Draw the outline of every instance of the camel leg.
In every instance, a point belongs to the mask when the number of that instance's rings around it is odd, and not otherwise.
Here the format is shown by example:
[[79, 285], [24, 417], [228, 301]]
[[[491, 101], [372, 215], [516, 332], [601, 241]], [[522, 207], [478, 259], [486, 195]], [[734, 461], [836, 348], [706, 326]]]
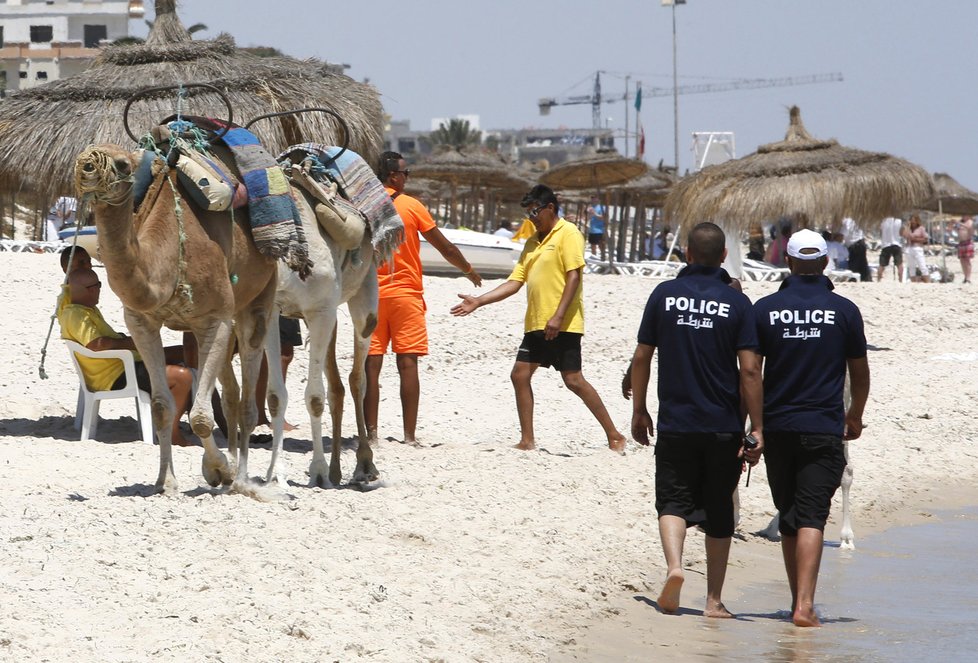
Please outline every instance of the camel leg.
[[328, 348], [328, 354], [325, 368], [328, 388], [328, 402], [332, 424], [331, 445], [331, 454], [329, 466], [329, 480], [334, 486], [339, 484], [342, 479], [341, 463], [342, 423], [345, 391], [336, 361], [336, 350], [337, 332], [335, 324]]
[[[193, 431], [201, 440], [204, 448], [202, 463], [202, 474], [208, 485], [215, 486], [230, 483], [232, 477], [226, 456], [220, 451], [213, 437], [214, 422], [211, 401], [211, 397], [218, 374], [223, 373], [227, 364], [229, 340], [232, 330], [230, 320], [215, 320], [205, 328], [194, 328], [200, 350], [200, 367], [198, 375], [198, 388], [191, 410], [190, 418]], [[233, 423], [229, 420], [229, 430]]]
[[237, 422], [240, 412], [240, 388], [234, 372], [231, 357], [227, 357], [221, 369], [219, 380], [222, 388], [221, 395], [221, 404], [224, 414], [227, 427], [227, 435], [228, 449], [233, 461], [237, 462], [240, 440]]
[[[266, 340], [266, 334], [269, 330], [271, 314], [271, 306], [261, 306], [261, 302], [256, 299], [255, 305], [235, 317], [235, 329], [237, 337], [242, 377], [238, 423], [241, 436], [240, 440], [238, 465], [235, 474], [235, 482], [248, 482], [248, 460], [250, 435], [257, 424], [258, 416], [255, 398], [255, 390]], [[271, 281], [271, 295], [274, 296], [274, 281]]]
[[287, 404], [287, 395], [283, 380], [279, 371], [271, 370], [279, 365], [279, 358], [281, 354], [281, 342], [278, 325], [270, 323], [266, 332], [264, 346], [264, 352], [267, 359], [269, 369], [268, 373], [269, 379], [266, 391], [266, 402], [271, 419], [273, 437], [271, 458], [266, 477], [266, 483], [278, 483], [283, 486], [285, 482], [285, 474], [279, 470], [278, 460], [283, 448], [285, 412]]
[[349, 378], [351, 391], [354, 400], [358, 434], [357, 463], [353, 478], [353, 483], [367, 483], [377, 480], [380, 474], [373, 461], [373, 452], [368, 439], [365, 422], [363, 403], [366, 390], [365, 363], [372, 335], [377, 323], [377, 285], [375, 272], [371, 271], [360, 289], [350, 300], [348, 304], [354, 326], [354, 355], [353, 364]]
[[850, 550], [854, 550], [854, 533], [852, 529], [851, 522], [850, 490], [853, 480], [853, 469], [849, 459], [849, 444], [846, 440], [844, 443], [844, 449], [846, 461], [846, 466], [841, 480], [842, 496], [842, 523], [840, 535], [840, 549]]
[[328, 481], [331, 485], [338, 485], [339, 480], [332, 482], [331, 473], [326, 463], [322, 437], [322, 416], [326, 402], [326, 392], [323, 379], [326, 365], [327, 349], [336, 326], [336, 305], [327, 303], [322, 305], [314, 312], [305, 314], [309, 335], [309, 367], [305, 398], [306, 407], [310, 417], [313, 457], [309, 469], [311, 485], [325, 487]]
[[151, 408], [153, 423], [160, 446], [160, 465], [159, 472], [155, 485], [157, 489], [165, 494], [174, 494], [178, 488], [173, 467], [171, 435], [175, 403], [169, 389], [166, 375], [165, 360], [159, 324], [150, 321], [141, 315], [126, 308], [124, 315], [125, 322], [150, 377], [151, 385]]

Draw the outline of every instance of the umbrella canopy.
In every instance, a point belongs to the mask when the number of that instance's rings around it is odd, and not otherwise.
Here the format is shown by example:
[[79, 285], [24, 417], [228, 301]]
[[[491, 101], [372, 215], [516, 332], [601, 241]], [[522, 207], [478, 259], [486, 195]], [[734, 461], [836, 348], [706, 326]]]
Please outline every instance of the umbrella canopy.
[[612, 153], [600, 153], [581, 159], [560, 164], [549, 169], [540, 176], [540, 182], [553, 188], [562, 189], [587, 189], [600, 188], [624, 183], [641, 176], [648, 171], [648, 167], [643, 161], [624, 157], [614, 152]]
[[410, 165], [412, 176], [444, 182], [457, 186], [480, 186], [505, 189], [523, 186], [524, 182], [514, 171], [514, 167], [506, 162], [497, 154], [479, 150], [463, 151], [453, 148], [441, 150], [427, 158]]
[[963, 186], [947, 173], [935, 173], [933, 177], [936, 195], [921, 205], [919, 209], [956, 215], [978, 215], [978, 194]]
[[851, 217], [864, 227], [875, 225], [884, 218], [916, 207], [934, 194], [932, 179], [926, 171], [911, 163], [884, 153], [868, 152], [842, 146], [835, 140], [821, 141], [808, 134], [802, 123], [798, 107], [791, 107], [789, 128], [783, 141], [761, 146], [755, 154], [708, 167], [679, 181], [667, 197], [665, 211], [667, 219], [677, 219], [684, 227], [703, 221], [732, 224], [746, 229], [751, 222], [805, 214], [815, 227], [832, 227], [844, 217]]
[[662, 204], [676, 181], [675, 176], [670, 172], [651, 168], [645, 175], [621, 185], [609, 188], [613, 191], [627, 193], [632, 204], [640, 204], [657, 206]]
[[[316, 60], [300, 60], [284, 57], [262, 58], [237, 50], [233, 39], [226, 33], [213, 40], [193, 40], [176, 15], [175, 0], [156, 0], [157, 17], [145, 44], [106, 46], [90, 68], [78, 75], [10, 95], [0, 105], [0, 193], [31, 193], [42, 207], [61, 194], [73, 192], [72, 171], [76, 156], [92, 141], [133, 145], [123, 126], [123, 110], [131, 94], [144, 87], [207, 82], [225, 92], [233, 107], [235, 123], [242, 124], [264, 113], [308, 107], [330, 107], [346, 121], [350, 132], [349, 146], [369, 161], [376, 161], [381, 144], [382, 110], [376, 90], [337, 72], [336, 67]], [[308, 113], [260, 121], [251, 127], [271, 154], [300, 142], [338, 143], [343, 137], [336, 119], [321, 113]], [[138, 136], [174, 112], [226, 118], [227, 111], [218, 94], [191, 89], [190, 97], [177, 104], [175, 91], [158, 93], [134, 104], [128, 121]]]

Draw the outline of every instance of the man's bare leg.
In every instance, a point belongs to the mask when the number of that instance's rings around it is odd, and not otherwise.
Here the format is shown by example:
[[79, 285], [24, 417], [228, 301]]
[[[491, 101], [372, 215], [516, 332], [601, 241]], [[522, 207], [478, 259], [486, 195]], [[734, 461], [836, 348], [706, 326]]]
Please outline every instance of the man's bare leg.
[[707, 596], [706, 605], [703, 616], [715, 618], [731, 618], [732, 614], [722, 605], [721, 594], [725, 576], [731, 542], [731, 537], [719, 538], [705, 536], [705, 543], [707, 562]]
[[420, 386], [418, 372], [418, 354], [396, 354], [397, 366], [400, 378], [400, 394], [404, 432], [404, 442], [410, 445], [417, 446], [416, 433], [416, 427], [418, 415], [420, 395]]
[[679, 609], [681, 591], [684, 580], [682, 565], [682, 556], [687, 527], [684, 519], [678, 516], [662, 515], [658, 520], [661, 543], [667, 566], [667, 573], [664, 586], [657, 600], [660, 610], [667, 613], [673, 613]]
[[385, 355], [368, 355], [365, 364], [366, 386], [363, 408], [368, 437], [368, 440], [375, 441], [377, 437], [379, 402], [379, 378]]
[[794, 613], [797, 605], [798, 588], [797, 569], [797, 546], [798, 540], [797, 535], [789, 535], [781, 534], [781, 545], [783, 558], [791, 596], [791, 612]]
[[531, 383], [532, 375], [540, 364], [516, 361], [511, 372], [511, 378], [514, 388], [518, 415], [521, 431], [521, 440], [514, 448], [524, 450], [535, 450], [535, 441], [533, 425], [534, 398]]
[[171, 433], [171, 444], [178, 446], [193, 446], [194, 443], [186, 439], [180, 430], [179, 423], [190, 402], [190, 394], [192, 386], [192, 375], [189, 369], [182, 366], [166, 365], [166, 372], [168, 385], [175, 402], [175, 410]]
[[583, 376], [582, 371], [562, 371], [561, 374], [565, 385], [583, 401], [602, 427], [607, 437], [609, 448], [618, 453], [624, 453], [626, 438], [616, 428], [599, 395], [593, 387]]
[[823, 545], [823, 533], [816, 528], [804, 527], [798, 530], [796, 550], [797, 597], [793, 610], [792, 622], [797, 626], [806, 627], [817, 627], [821, 625], [814, 608], [814, 598]]

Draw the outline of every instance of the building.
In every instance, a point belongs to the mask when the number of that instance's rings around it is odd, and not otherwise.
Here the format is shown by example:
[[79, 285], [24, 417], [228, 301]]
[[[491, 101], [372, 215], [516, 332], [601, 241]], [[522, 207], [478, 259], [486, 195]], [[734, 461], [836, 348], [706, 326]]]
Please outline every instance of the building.
[[86, 69], [97, 55], [99, 44], [131, 36], [129, 28], [131, 19], [141, 19], [144, 15], [144, 0], [0, 0], [0, 82], [4, 96], [9, 91], [27, 89], [58, 79], [74, 75]]
[[[503, 129], [483, 131], [483, 143], [491, 146], [513, 162], [529, 164], [545, 161], [551, 166], [578, 158], [597, 149], [615, 148], [614, 133], [611, 129], [577, 129], [559, 128], [555, 129], [525, 128], [521, 129]], [[429, 131], [411, 130], [409, 120], [391, 120], [384, 130], [384, 149], [398, 152], [409, 158], [428, 155], [434, 148], [428, 139]], [[465, 116], [461, 119], [469, 119], [471, 126], [478, 127], [478, 116], [469, 116]]]

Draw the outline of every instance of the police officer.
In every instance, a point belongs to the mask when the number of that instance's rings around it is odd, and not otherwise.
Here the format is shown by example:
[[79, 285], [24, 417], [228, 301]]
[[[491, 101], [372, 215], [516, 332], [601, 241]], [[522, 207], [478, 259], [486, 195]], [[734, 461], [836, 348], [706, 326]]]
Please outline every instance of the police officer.
[[[702, 525], [706, 533], [707, 581], [706, 617], [731, 617], [720, 600], [734, 524], [733, 494], [745, 459], [752, 465], [758, 461], [763, 448], [761, 376], [757, 340], [749, 298], [724, 283], [726, 274], [720, 266], [726, 256], [724, 232], [713, 223], [700, 223], [690, 233], [686, 255], [689, 265], [673, 280], [662, 283], [651, 294], [645, 309], [632, 362], [633, 417], [632, 434], [637, 442], [647, 445], [654, 426], [646, 404], [651, 358], [658, 347], [658, 441], [656, 447], [656, 503], [661, 541], [667, 565], [667, 579], [657, 602], [663, 612], [677, 611], [683, 579], [682, 554], [687, 526]], [[743, 447], [742, 394], [758, 447], [748, 450]]]
[[[776, 293], [758, 300], [754, 312], [764, 369], [765, 464], [773, 499], [779, 513], [784, 560], [792, 598], [792, 619], [797, 626], [820, 626], [814, 607], [814, 598], [823, 542], [823, 533], [833, 495], [839, 486], [846, 465], [843, 442], [861, 436], [863, 412], [868, 397], [870, 380], [863, 321], [858, 307], [849, 300], [833, 292], [832, 282], [822, 274], [827, 264], [827, 244], [819, 234], [803, 229], [792, 235], [787, 246], [787, 259], [791, 274]], [[850, 377], [852, 401], [847, 412], [844, 408], [844, 385], [847, 369]]]

